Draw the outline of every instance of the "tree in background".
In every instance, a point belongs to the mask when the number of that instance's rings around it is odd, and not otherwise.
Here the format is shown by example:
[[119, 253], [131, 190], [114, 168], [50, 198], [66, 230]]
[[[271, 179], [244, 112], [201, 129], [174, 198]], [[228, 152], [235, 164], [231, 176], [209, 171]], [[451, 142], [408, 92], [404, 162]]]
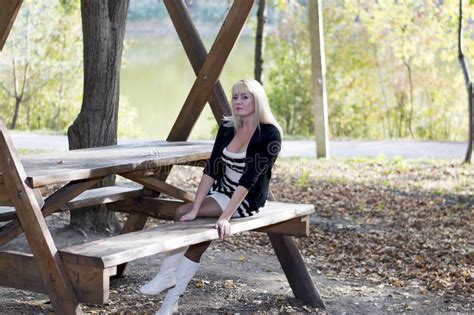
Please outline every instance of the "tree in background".
[[[460, 127], [465, 118], [464, 110], [458, 92], [462, 77], [456, 72], [456, 48], [455, 43], [456, 5], [452, 2], [441, 3], [428, 0], [419, 2], [403, 1], [396, 2], [390, 1], [382, 3], [361, 0], [356, 2], [347, 1], [342, 12], [358, 32], [350, 32], [343, 42], [338, 41], [338, 47], [355, 41], [365, 49], [360, 50], [358, 62], [364, 65], [363, 81], [347, 86], [343, 77], [333, 83], [337, 86], [331, 90], [331, 95], [335, 91], [346, 91], [358, 96], [349, 98], [353, 100], [365, 94], [367, 98], [356, 101], [362, 108], [367, 108], [367, 119], [376, 136], [405, 137], [445, 140], [463, 139], [464, 133]], [[360, 76], [360, 67], [351, 64], [352, 58], [348, 55], [343, 59], [333, 53], [331, 63], [334, 68], [345, 64], [346, 78]], [[336, 27], [337, 32], [345, 32]], [[378, 91], [374, 91], [372, 87], [378, 87]], [[331, 18], [332, 14], [326, 14]]]
[[[119, 104], [119, 83], [124, 34], [129, 0], [81, 0], [81, 7], [84, 43], [84, 86], [83, 101], [80, 113], [68, 131], [69, 145], [70, 150], [112, 145], [117, 143], [117, 127]], [[89, 207], [71, 213], [71, 227], [86, 228], [115, 232], [120, 228], [113, 212], [108, 211], [104, 205]], [[103, 181], [102, 185], [112, 185], [115, 178], [109, 178]]]
[[[456, 67], [457, 48], [456, 43], [457, 4], [451, 1], [441, 3], [437, 1], [425, 0], [420, 2], [402, 1], [375, 2], [368, 0], [340, 2], [328, 1], [324, 2], [325, 25], [324, 23], [330, 132], [332, 138], [383, 138], [404, 137], [439, 140], [463, 140], [465, 136], [466, 114], [463, 97], [459, 92], [462, 82], [462, 77]], [[304, 33], [306, 20], [306, 1], [300, 1], [297, 10], [287, 14], [292, 9], [290, 4], [279, 10], [278, 30], [268, 38], [271, 57], [269, 64], [269, 97], [288, 134], [312, 135], [305, 118], [311, 116], [304, 109], [306, 91], [310, 91], [310, 79], [304, 79], [308, 68], [308, 35]], [[472, 56], [473, 38], [473, 28], [466, 26], [466, 56]], [[467, 20], [472, 21], [474, 10], [468, 9]], [[304, 113], [299, 117], [293, 110]]]
[[270, 53], [270, 59], [268, 63], [268, 96], [274, 112], [281, 124], [285, 134], [292, 135], [303, 135], [307, 136], [314, 133], [313, 116], [311, 97], [311, 74], [309, 38], [305, 15], [305, 7], [291, 0], [288, 4], [278, 3], [280, 19], [277, 27], [273, 34], [268, 37], [268, 46]]
[[[468, 102], [468, 111], [469, 115], [468, 120], [469, 121], [468, 128], [468, 146], [465, 157], [464, 162], [467, 163], [471, 163], [472, 153], [474, 146], [474, 110], [473, 106], [474, 101], [473, 90], [473, 83], [471, 79], [469, 68], [464, 56], [463, 37], [463, 23], [464, 1], [460, 0], [459, 3], [458, 44], [458, 57], [460, 62], [464, 77], [467, 92]], [[474, 0], [471, 0], [471, 4], [474, 4]]]
[[258, 0], [257, 19], [256, 35], [255, 44], [255, 51], [254, 74], [254, 78], [258, 81], [263, 84], [262, 78], [263, 76], [263, 69], [265, 45], [265, 29], [266, 17], [267, 13], [266, 0]]
[[4, 100], [0, 109], [1, 114], [5, 117], [11, 117], [9, 127], [13, 129], [65, 129], [77, 112], [81, 85], [81, 57], [80, 50], [81, 46], [80, 17], [78, 13], [78, 1], [57, 1], [53, 3], [48, 3], [44, 1], [25, 1], [20, 11], [9, 39], [4, 49], [2, 60], [7, 60], [6, 64], [0, 65], [0, 98]]

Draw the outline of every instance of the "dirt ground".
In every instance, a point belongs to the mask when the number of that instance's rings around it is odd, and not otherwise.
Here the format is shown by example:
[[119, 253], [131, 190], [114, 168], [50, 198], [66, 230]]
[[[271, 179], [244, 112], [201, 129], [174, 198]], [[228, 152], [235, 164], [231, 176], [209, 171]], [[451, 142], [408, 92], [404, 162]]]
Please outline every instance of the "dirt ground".
[[[437, 295], [429, 293], [415, 285], [403, 288], [363, 279], [349, 279], [337, 275], [329, 276], [325, 275], [308, 259], [307, 263], [314, 282], [327, 306], [327, 310], [323, 311], [303, 304], [295, 298], [276, 257], [264, 249], [260, 255], [257, 247], [269, 247], [269, 244], [261, 244], [249, 251], [231, 240], [224, 242], [215, 241], [202, 260], [200, 269], [180, 300], [179, 312], [192, 313], [282, 313], [305, 312], [327, 314], [363, 314], [402, 313], [409, 312], [427, 314], [442, 312], [467, 312], [472, 311], [469, 306], [450, 302]], [[83, 305], [83, 309], [86, 313], [97, 314], [111, 313], [128, 314], [151, 314], [159, 309], [165, 294], [154, 297], [140, 295], [138, 288], [152, 278], [158, 271], [164, 255], [161, 254], [129, 263], [124, 278], [111, 280], [110, 301], [104, 305]], [[47, 295], [5, 288], [0, 288], [0, 312], [6, 314], [30, 313], [45, 314], [54, 312]], [[68, 229], [63, 225], [65, 216], [55, 215], [48, 220], [55, 243], [61, 247], [105, 237], [99, 234], [86, 234]], [[29, 251], [24, 236], [2, 248]], [[260, 233], [249, 232], [240, 237], [265, 241], [266, 236]]]
[[[203, 257], [201, 267], [180, 300], [180, 313], [280, 313], [363, 314], [398, 313], [433, 314], [438, 313], [474, 313], [473, 251], [474, 168], [445, 161], [369, 160], [342, 160], [324, 161], [283, 159], [276, 165], [271, 187], [280, 201], [313, 203], [318, 211], [311, 218], [311, 237], [296, 240], [315, 283], [328, 309], [324, 311], [304, 305], [295, 298], [265, 234], [248, 232], [222, 242], [216, 241]], [[137, 289], [158, 272], [163, 254], [130, 262], [123, 278], [112, 280], [110, 299], [105, 305], [83, 305], [83, 311], [93, 314], [118, 313], [124, 314], [145, 313], [151, 314], [159, 309], [165, 294], [154, 297], [140, 295]], [[19, 290], [0, 288], [0, 313], [8, 314], [27, 313], [49, 313], [53, 311], [47, 296]], [[105, 236], [66, 229], [67, 214], [55, 214], [47, 220], [59, 248]], [[195, 187], [201, 172], [190, 168], [171, 176], [170, 180], [184, 189]], [[24, 236], [0, 248], [28, 251]]]

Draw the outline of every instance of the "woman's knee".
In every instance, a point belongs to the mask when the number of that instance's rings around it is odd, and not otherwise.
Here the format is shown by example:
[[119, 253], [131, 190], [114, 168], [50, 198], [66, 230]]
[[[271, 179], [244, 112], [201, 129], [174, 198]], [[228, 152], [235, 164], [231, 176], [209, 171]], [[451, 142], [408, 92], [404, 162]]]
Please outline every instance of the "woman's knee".
[[186, 257], [191, 260], [195, 262], [200, 262], [200, 260], [203, 254], [210, 245], [212, 241], [208, 241], [196, 244], [190, 246], [185, 254]]
[[185, 204], [180, 206], [176, 209], [174, 216], [174, 220], [176, 221], [180, 221], [179, 220], [183, 215], [187, 214], [190, 210], [189, 204]]

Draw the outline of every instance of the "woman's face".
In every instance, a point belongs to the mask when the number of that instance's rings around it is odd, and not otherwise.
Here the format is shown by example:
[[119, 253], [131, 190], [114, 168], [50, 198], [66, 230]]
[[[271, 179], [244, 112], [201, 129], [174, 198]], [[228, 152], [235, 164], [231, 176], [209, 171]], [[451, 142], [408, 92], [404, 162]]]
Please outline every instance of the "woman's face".
[[241, 91], [239, 92], [233, 92], [232, 100], [232, 104], [234, 111], [234, 113], [238, 116], [242, 118], [250, 116], [254, 114], [255, 112], [254, 96], [248, 91]]

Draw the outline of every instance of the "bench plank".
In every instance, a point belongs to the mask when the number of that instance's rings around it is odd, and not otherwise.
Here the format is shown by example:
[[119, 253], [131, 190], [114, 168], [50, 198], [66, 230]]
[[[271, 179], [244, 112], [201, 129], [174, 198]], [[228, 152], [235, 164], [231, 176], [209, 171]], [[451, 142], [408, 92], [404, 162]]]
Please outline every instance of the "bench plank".
[[15, 209], [14, 207], [4, 206], [0, 206], [0, 222], [9, 221], [10, 221], [16, 218], [16, 214]]
[[[206, 241], [218, 239], [218, 233], [214, 227], [216, 218], [209, 218], [186, 222], [164, 224], [157, 227], [130, 233], [69, 247], [61, 250], [61, 256], [65, 262], [98, 267], [107, 268], [155, 254]], [[308, 215], [314, 212], [314, 206], [306, 204], [288, 204], [268, 201], [266, 206], [255, 216], [231, 220], [232, 232], [234, 234], [241, 232], [252, 230]]]
[[143, 195], [143, 188], [141, 187], [110, 186], [102, 187], [85, 191], [62, 207], [61, 206], [61, 210], [69, 210], [95, 205], [112, 203], [121, 200], [132, 199]]

